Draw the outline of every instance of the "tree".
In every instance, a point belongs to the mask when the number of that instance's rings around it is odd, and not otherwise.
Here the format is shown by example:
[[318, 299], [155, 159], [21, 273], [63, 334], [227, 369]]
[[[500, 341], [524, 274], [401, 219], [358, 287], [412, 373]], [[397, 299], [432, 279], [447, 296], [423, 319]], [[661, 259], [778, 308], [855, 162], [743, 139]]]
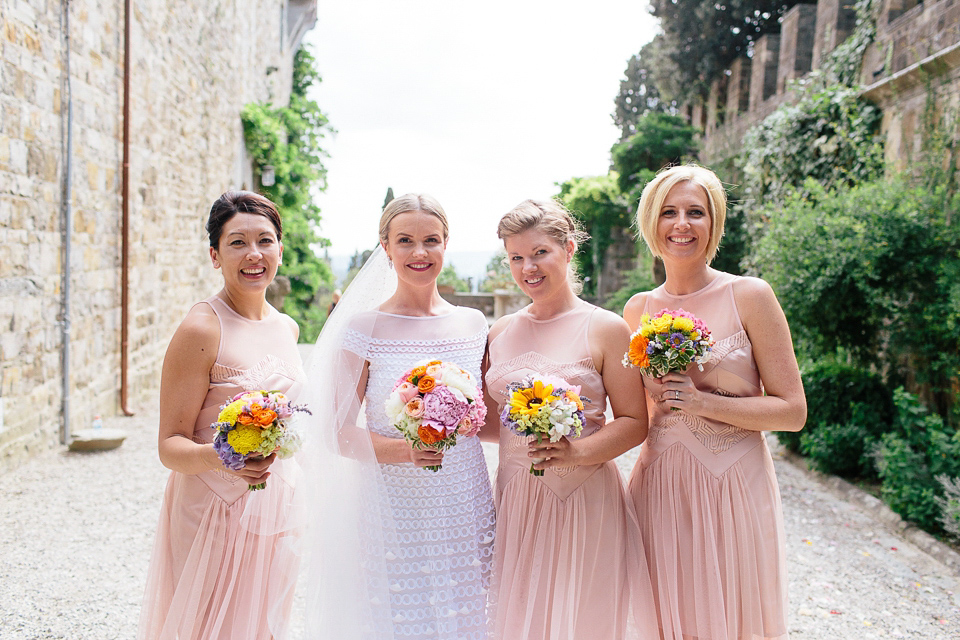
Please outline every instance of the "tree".
[[618, 175], [617, 182], [620, 191], [632, 205], [638, 201], [643, 187], [656, 173], [666, 165], [680, 163], [685, 159], [696, 154], [697, 148], [694, 139], [697, 129], [689, 125], [683, 117], [655, 112], [649, 112], [637, 119], [635, 126], [636, 133], [624, 141], [615, 144], [611, 150], [614, 168]]
[[579, 265], [584, 278], [584, 291], [590, 295], [596, 295], [602, 291], [600, 284], [608, 248], [622, 237], [624, 230], [630, 228], [632, 221], [629, 208], [618, 187], [618, 176], [614, 171], [606, 175], [576, 178], [572, 178], [560, 184], [560, 193], [558, 197], [570, 212], [583, 223], [584, 229], [591, 237], [579, 250], [580, 258]]
[[438, 277], [437, 282], [438, 286], [447, 286], [452, 287], [455, 292], [470, 292], [470, 283], [459, 275], [453, 264], [447, 264], [442, 270]]
[[322, 141], [331, 129], [327, 119], [316, 102], [307, 97], [308, 89], [321, 80], [313, 57], [304, 46], [295, 55], [290, 104], [286, 107], [274, 107], [268, 103], [251, 103], [246, 105], [241, 114], [246, 144], [258, 173], [262, 176], [271, 168], [274, 175], [273, 184], [261, 184], [260, 191], [276, 204], [283, 220], [284, 261], [279, 274], [290, 278], [291, 290], [284, 303], [284, 310], [299, 323], [302, 341], [312, 341], [318, 335], [327, 313], [314, 302], [318, 293], [333, 286], [333, 273], [328, 264], [318, 256], [317, 251], [329, 242], [318, 235], [317, 230], [321, 217], [319, 208], [312, 200], [313, 190], [323, 191], [326, 186], [326, 170], [322, 162], [327, 155], [322, 146]]
[[651, 0], [651, 13], [660, 19], [663, 37], [659, 47], [667, 64], [658, 65], [657, 76], [665, 81], [660, 90], [667, 90], [673, 98], [686, 103], [696, 97], [706, 97], [710, 82], [721, 75], [737, 57], [748, 54], [754, 41], [765, 33], [779, 33], [779, 18], [796, 4], [798, 0], [732, 0], [722, 3], [711, 0]]
[[653, 40], [642, 48], [638, 54], [631, 56], [625, 71], [625, 76], [620, 82], [620, 90], [615, 100], [615, 109], [612, 118], [621, 131], [621, 142], [638, 132], [636, 126], [639, 119], [651, 112], [678, 115], [678, 104], [675, 100], [668, 98], [666, 93], [661, 87], [665, 84], [662, 75], [666, 61], [661, 54], [663, 35], [659, 33]]
[[485, 292], [493, 292], [506, 289], [515, 292], [519, 291], [510, 271], [507, 261], [506, 252], [502, 247], [492, 256], [487, 266], [486, 276], [480, 284], [479, 290]]

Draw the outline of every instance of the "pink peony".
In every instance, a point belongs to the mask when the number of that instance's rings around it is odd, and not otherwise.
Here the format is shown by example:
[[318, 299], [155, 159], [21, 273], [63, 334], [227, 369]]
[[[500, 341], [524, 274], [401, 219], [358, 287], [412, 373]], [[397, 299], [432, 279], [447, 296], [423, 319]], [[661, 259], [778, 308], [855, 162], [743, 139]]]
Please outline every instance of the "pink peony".
[[457, 426], [469, 409], [469, 404], [458, 399], [447, 387], [438, 386], [424, 396], [424, 406], [423, 421], [441, 425], [449, 430]]

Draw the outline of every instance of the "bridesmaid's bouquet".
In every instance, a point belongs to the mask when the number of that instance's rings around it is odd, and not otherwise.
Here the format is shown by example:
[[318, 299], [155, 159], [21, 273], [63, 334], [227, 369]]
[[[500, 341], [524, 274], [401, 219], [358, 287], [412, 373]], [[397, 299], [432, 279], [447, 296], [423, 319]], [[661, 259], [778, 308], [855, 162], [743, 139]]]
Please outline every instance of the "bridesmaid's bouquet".
[[[294, 405], [282, 392], [259, 390], [237, 394], [221, 407], [217, 420], [211, 426], [216, 432], [213, 445], [224, 466], [232, 470], [238, 471], [244, 468], [246, 460], [254, 456], [268, 456], [275, 452], [279, 458], [288, 458], [301, 448], [302, 440], [300, 433], [287, 422], [297, 412], [311, 413], [305, 406]], [[265, 488], [266, 482], [248, 486], [251, 491]]]
[[[588, 398], [580, 396], [580, 387], [572, 385], [558, 378], [526, 376], [523, 380], [509, 383], [505, 391], [508, 402], [501, 415], [502, 424], [516, 434], [522, 436], [535, 436], [539, 445], [545, 436], [552, 442], [557, 442], [563, 436], [579, 437], [585, 423], [584, 402], [589, 402]], [[544, 476], [544, 470], [535, 470], [533, 465], [540, 463], [544, 459], [534, 459], [529, 472], [535, 476]]]
[[681, 309], [676, 311], [665, 309], [652, 316], [643, 313], [640, 326], [631, 336], [628, 350], [622, 361], [624, 367], [639, 368], [644, 375], [660, 378], [668, 373], [685, 371], [692, 362], [702, 371], [713, 345], [709, 330], [704, 322], [693, 315]]
[[[406, 440], [416, 449], [431, 448], [440, 451], [453, 447], [456, 443], [457, 435], [467, 437], [476, 436], [486, 417], [486, 411], [481, 390], [476, 383], [470, 373], [453, 364], [437, 360], [414, 366], [399, 378], [385, 404], [385, 412], [392, 425], [399, 430]], [[443, 465], [432, 465], [424, 468], [438, 472]]]

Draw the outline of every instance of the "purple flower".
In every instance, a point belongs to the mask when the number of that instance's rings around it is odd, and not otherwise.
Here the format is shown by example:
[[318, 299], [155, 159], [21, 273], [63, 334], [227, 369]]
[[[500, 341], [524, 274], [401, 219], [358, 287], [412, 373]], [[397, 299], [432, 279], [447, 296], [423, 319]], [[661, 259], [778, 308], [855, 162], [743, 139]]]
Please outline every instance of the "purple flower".
[[235, 471], [244, 469], [246, 456], [235, 452], [227, 441], [225, 433], [218, 433], [213, 443], [214, 448], [225, 467]]
[[424, 396], [424, 405], [423, 422], [441, 426], [448, 430], [457, 426], [469, 409], [469, 404], [457, 398], [448, 387], [438, 386]]

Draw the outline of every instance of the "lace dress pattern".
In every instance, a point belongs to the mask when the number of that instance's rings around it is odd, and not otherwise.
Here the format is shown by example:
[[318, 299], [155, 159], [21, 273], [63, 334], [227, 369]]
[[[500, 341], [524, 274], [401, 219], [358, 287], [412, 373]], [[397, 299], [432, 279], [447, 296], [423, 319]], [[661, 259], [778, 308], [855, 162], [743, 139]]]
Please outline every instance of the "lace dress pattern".
[[[486, 597], [492, 559], [495, 518], [490, 481], [479, 438], [461, 438], [455, 447], [445, 452], [441, 471], [433, 472], [405, 464], [381, 464], [385, 512], [379, 516], [392, 524], [385, 540], [393, 638], [477, 640], [487, 637]], [[348, 329], [343, 346], [370, 362], [365, 403], [366, 424], [372, 432], [392, 438], [403, 437], [387, 421], [383, 407], [399, 376], [416, 364], [430, 358], [455, 363], [481, 381], [480, 366], [486, 343], [486, 325], [484, 321], [473, 334], [442, 338], [442, 331], [397, 330], [396, 325], [383, 337], [373, 337]], [[429, 318], [408, 318], [413, 327]], [[431, 339], [417, 339], [418, 334], [432, 335]], [[451, 330], [453, 336], [465, 333]]]

